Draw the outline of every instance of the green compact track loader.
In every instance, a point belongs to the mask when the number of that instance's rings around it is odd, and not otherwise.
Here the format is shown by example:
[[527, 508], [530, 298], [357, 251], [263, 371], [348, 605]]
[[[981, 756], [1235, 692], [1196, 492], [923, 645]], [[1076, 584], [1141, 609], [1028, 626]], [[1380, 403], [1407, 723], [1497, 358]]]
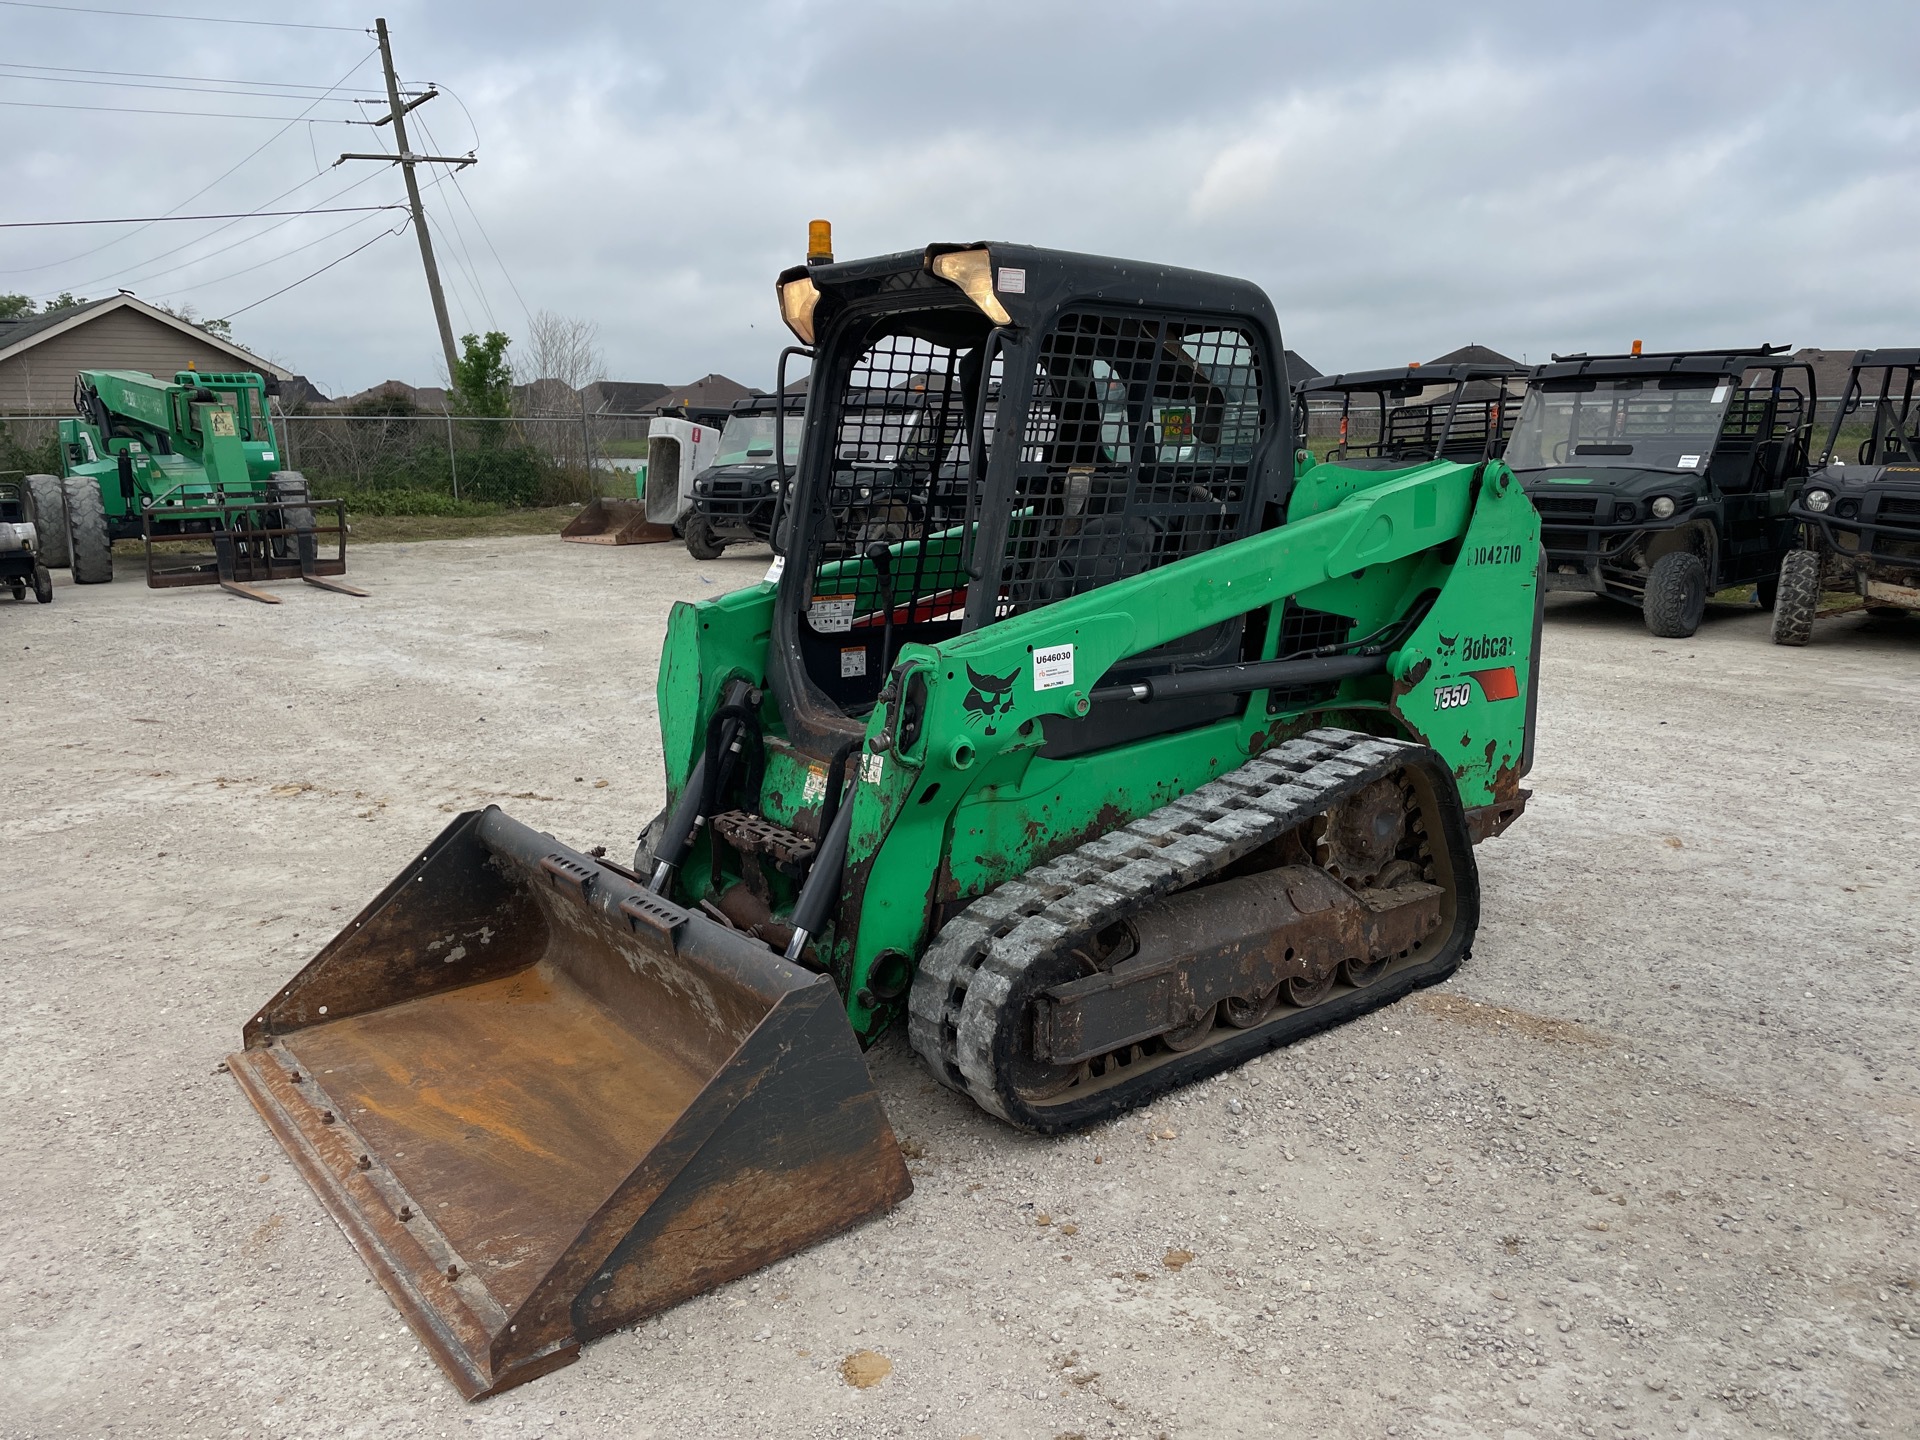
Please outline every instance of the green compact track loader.
[[[1251, 283], [1177, 269], [996, 243], [951, 245], [839, 264], [822, 254], [779, 277], [778, 304], [812, 369], [766, 581], [671, 612], [657, 688], [668, 798], [629, 866], [576, 850], [491, 808], [459, 817], [249, 1022], [231, 1070], [421, 1337], [467, 1396], [488, 1394], [568, 1362], [581, 1343], [880, 1213], [912, 1188], [859, 1049], [899, 1030], [939, 1082], [1017, 1127], [1049, 1134], [1085, 1126], [1444, 979], [1468, 956], [1480, 913], [1473, 843], [1502, 830], [1524, 807], [1538, 677], [1540, 527], [1522, 489], [1498, 460], [1317, 465], [1296, 450], [1281, 340], [1269, 299]], [[917, 395], [915, 440], [868, 464], [889, 411], [876, 396]]]
[[[233, 593], [270, 604], [280, 600], [256, 582], [298, 578], [320, 588], [360, 597], [366, 593], [329, 577], [345, 573], [344, 504], [312, 499], [304, 476], [282, 467], [264, 379], [258, 373], [177, 372], [170, 384], [141, 371], [80, 371], [75, 384], [75, 416], [59, 422], [60, 474], [27, 477], [37, 525], [49, 566], [69, 568], [76, 585], [113, 580], [113, 543], [141, 539], [147, 583], [154, 588], [218, 584]], [[335, 539], [333, 555], [321, 554], [321, 535]]]

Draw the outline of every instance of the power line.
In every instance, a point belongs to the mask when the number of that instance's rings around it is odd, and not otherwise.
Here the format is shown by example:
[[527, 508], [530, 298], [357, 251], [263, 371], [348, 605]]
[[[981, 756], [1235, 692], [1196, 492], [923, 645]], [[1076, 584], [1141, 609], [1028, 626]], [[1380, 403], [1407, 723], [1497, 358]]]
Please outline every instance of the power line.
[[[477, 212], [466, 195], [457, 170], [449, 173], [455, 190], [468, 211], [501, 272], [521, 307], [528, 324], [532, 325], [532, 315], [511, 274], [498, 252]], [[477, 128], [470, 111], [460, 96], [448, 87], [431, 82], [438, 89], [453, 97], [467, 119], [476, 149], [479, 141]]]
[[104, 15], [119, 17], [257, 26], [273, 28], [364, 33], [364, 27], [276, 21], [97, 8], [73, 5], [47, 3], [47, 0], [0, 0], [0, 4], [15, 8], [27, 8], [64, 13]]
[[[292, 218], [284, 219], [257, 232], [173, 266], [144, 273], [121, 272], [115, 275], [99, 277], [69, 288], [82, 290], [94, 284], [112, 280], [123, 286], [142, 284], [202, 263], [239, 247], [259, 241], [276, 230], [292, 223], [294, 218], [306, 213], [327, 213], [321, 208], [306, 212], [290, 212]], [[232, 226], [222, 225], [171, 250], [162, 252], [131, 268], [136, 271], [190, 248]], [[318, 203], [321, 207], [376, 177], [378, 171], [370, 173], [325, 197]], [[311, 181], [308, 180], [293, 188], [298, 189]]]
[[151, 224], [184, 221], [230, 220], [340, 213], [401, 209], [406, 207], [398, 204], [344, 207], [328, 209], [315, 208], [280, 211], [265, 210], [201, 215], [171, 215], [101, 219], [22, 222], [0, 222], [0, 228], [43, 228], [69, 226], [128, 224]]
[[[168, 213], [174, 213], [220, 184], [274, 143], [305, 115], [291, 121], [215, 179], [174, 206]], [[0, 273], [16, 275], [36, 273], [68, 264], [121, 243], [142, 232], [147, 227], [143, 225], [90, 250], [38, 266], [18, 268]], [[329, 87], [322, 99], [345, 84], [378, 50], [371, 50], [364, 55], [344, 74]], [[20, 0], [0, 0], [0, 4], [16, 4]]]
[[177, 288], [170, 292], [159, 292], [161, 298], [186, 294], [207, 288], [261, 269], [333, 239], [365, 223], [367, 217], [363, 216], [330, 232], [261, 261], [215, 277]]
[[[306, 112], [293, 116], [138, 107], [108, 107], [92, 105], [29, 101], [0, 101], [0, 106], [86, 112], [98, 114], [143, 114], [233, 120], [285, 121], [289, 124], [303, 120], [317, 123], [368, 126], [375, 122], [357, 119], [333, 119], [322, 117], [309, 117]], [[317, 105], [328, 97], [317, 97], [313, 103]], [[1, 5], [11, 0], [0, 0]]]
[[[16, 80], [31, 83], [56, 83], [117, 89], [144, 89], [169, 92], [288, 100], [309, 98], [304, 95], [289, 94], [279, 90], [218, 88], [214, 85], [165, 84], [121, 78], [87, 79], [66, 75], [19, 74], [0, 74], [0, 80]], [[368, 103], [385, 103], [381, 100], [342, 96], [328, 102], [345, 104]], [[0, 63], [0, 69], [9, 68]]]
[[229, 320], [287, 292], [322, 274], [365, 250], [382, 239], [403, 234], [411, 222], [410, 218], [391, 230], [382, 232], [348, 253], [294, 282], [256, 301], [227, 313], [223, 318]]
[[[462, 229], [459, 224], [456, 211], [448, 200], [448, 220], [463, 263], [462, 268], [476, 296], [479, 307], [485, 314], [490, 327], [498, 328], [489, 299], [481, 283]], [[440, 148], [422, 113], [418, 122], [429, 145], [436, 150]], [[458, 175], [457, 169], [442, 173], [446, 175]]]
[[[65, 287], [76, 292], [96, 284], [111, 282], [123, 286], [145, 279], [156, 278], [152, 275], [138, 277], [128, 273], [180, 253], [240, 223], [238, 219], [217, 226], [180, 244], [110, 273]], [[325, 169], [317, 169], [315, 173], [299, 181], [263, 203], [262, 210], [277, 204], [289, 196], [311, 184], [329, 172]], [[356, 187], [349, 185], [333, 192], [317, 201], [318, 206], [327, 206]], [[258, 233], [263, 235], [292, 221], [282, 220]], [[224, 253], [230, 246], [211, 253]], [[172, 273], [162, 270], [160, 274]]]
[[[324, 86], [303, 82], [285, 82], [253, 78], [241, 79], [176, 74], [168, 72], [139, 72], [106, 70], [89, 67], [66, 67], [39, 65], [20, 62], [0, 62], [0, 70], [21, 70], [44, 71], [65, 75], [80, 75], [187, 81], [217, 84], [242, 84], [263, 86], [282, 91], [319, 91], [329, 95], [337, 86]], [[286, 98], [306, 98], [297, 94]], [[402, 91], [409, 96], [418, 92]]]

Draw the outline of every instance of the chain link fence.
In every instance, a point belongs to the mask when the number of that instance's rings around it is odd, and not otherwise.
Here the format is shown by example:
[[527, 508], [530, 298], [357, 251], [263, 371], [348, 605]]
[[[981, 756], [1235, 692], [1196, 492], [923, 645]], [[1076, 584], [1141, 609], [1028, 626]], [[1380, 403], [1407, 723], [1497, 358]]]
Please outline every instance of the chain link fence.
[[[649, 416], [605, 413], [482, 419], [435, 415], [356, 415], [327, 413], [274, 416], [282, 448], [281, 467], [304, 473], [315, 496], [347, 499], [361, 513], [458, 513], [482, 506], [522, 507], [586, 502], [598, 495], [634, 495], [636, 470], [645, 458]], [[61, 416], [0, 416], [0, 473], [58, 470], [57, 427]]]

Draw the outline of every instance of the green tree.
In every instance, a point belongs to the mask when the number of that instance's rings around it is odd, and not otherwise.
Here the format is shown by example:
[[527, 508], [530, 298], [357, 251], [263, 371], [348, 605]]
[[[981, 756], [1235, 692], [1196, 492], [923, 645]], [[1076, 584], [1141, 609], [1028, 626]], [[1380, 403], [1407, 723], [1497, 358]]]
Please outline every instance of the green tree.
[[458, 415], [477, 418], [507, 418], [511, 413], [513, 396], [511, 372], [505, 355], [511, 339], [502, 332], [490, 331], [482, 338], [471, 333], [462, 337], [462, 353], [457, 362], [450, 395], [451, 408]]
[[0, 320], [24, 319], [33, 316], [38, 309], [35, 303], [28, 295], [16, 294], [0, 294]]
[[85, 305], [90, 302], [84, 297], [76, 297], [71, 292], [63, 291], [53, 300], [47, 303], [43, 313], [50, 313]]

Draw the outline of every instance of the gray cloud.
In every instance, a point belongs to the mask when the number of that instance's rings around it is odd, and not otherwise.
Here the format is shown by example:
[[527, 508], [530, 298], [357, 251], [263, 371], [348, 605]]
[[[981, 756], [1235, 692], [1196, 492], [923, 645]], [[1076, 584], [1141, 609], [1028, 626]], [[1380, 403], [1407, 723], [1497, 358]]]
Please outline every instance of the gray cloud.
[[[524, 332], [523, 309], [465, 205], [470, 202], [528, 307], [597, 318], [614, 376], [676, 380], [717, 369], [765, 385], [783, 335], [771, 300], [773, 274], [799, 257], [810, 216], [832, 217], [842, 256], [982, 237], [1124, 254], [1249, 276], [1271, 291], [1291, 345], [1326, 369], [1401, 362], [1472, 340], [1539, 359], [1550, 350], [1780, 341], [1827, 345], [1920, 342], [1920, 270], [1911, 261], [1920, 101], [1908, 65], [1920, 27], [1912, 7], [1616, 4], [1602, 6], [881, 4], [635, 7], [480, 4], [395, 6], [391, 18], [403, 73], [453, 87], [419, 114], [442, 151], [478, 144], [483, 164], [429, 196], [459, 326]], [[240, 225], [158, 261], [208, 226], [159, 226], [94, 255], [52, 265], [109, 237], [95, 232], [0, 232], [0, 291], [128, 287], [218, 316], [272, 291], [375, 234], [393, 218], [340, 216]], [[273, 125], [12, 109], [0, 169], [17, 218], [152, 212], [174, 205], [272, 133]], [[440, 367], [412, 239], [395, 237], [235, 321], [241, 339], [342, 391], [392, 376], [427, 381]], [[170, 24], [0, 9], [0, 52], [17, 61], [327, 83], [369, 47], [358, 35]], [[377, 132], [301, 124], [191, 208], [251, 208]], [[7, 82], [0, 98], [59, 99], [291, 114], [285, 103]], [[291, 197], [310, 202], [365, 177], [348, 198], [398, 199], [398, 176], [341, 167]], [[304, 17], [357, 25], [365, 15], [331, 5]], [[172, 273], [154, 274], [237, 239], [248, 242]]]

